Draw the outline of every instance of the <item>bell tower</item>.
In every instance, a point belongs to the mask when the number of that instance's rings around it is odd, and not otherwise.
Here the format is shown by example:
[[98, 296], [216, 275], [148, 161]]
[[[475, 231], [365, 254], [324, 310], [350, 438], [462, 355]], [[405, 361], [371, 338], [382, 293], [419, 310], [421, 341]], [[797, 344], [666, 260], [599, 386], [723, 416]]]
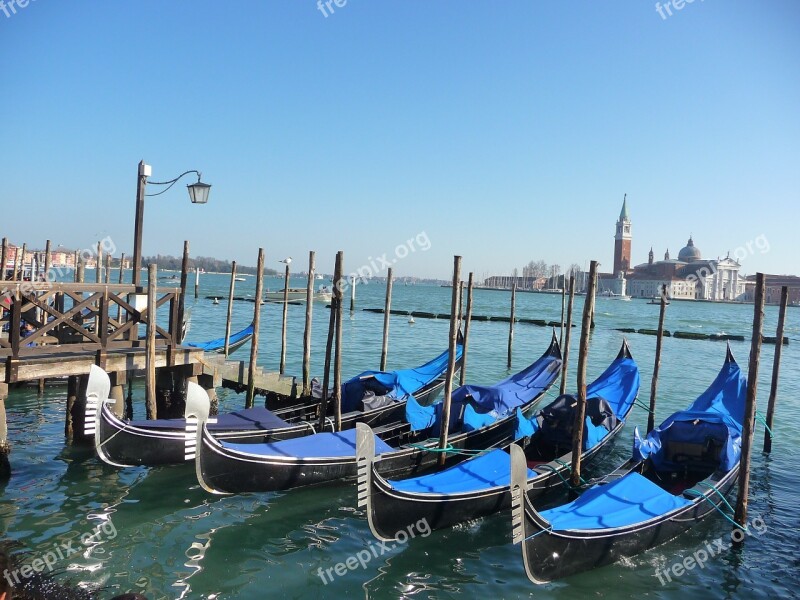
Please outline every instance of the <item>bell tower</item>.
[[631, 268], [631, 243], [632, 239], [631, 226], [631, 222], [628, 214], [626, 198], [626, 193], [625, 196], [619, 218], [616, 224], [614, 259], [614, 269], [613, 274], [616, 275], [621, 271], [627, 274]]

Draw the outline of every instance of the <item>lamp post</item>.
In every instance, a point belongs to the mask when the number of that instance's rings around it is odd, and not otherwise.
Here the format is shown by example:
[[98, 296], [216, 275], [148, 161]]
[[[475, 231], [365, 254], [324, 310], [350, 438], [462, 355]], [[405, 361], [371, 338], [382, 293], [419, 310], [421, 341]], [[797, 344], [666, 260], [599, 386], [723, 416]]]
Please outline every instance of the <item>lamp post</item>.
[[[192, 173], [197, 174], [198, 182], [186, 185], [192, 204], [206, 204], [208, 200], [211, 185], [201, 182], [201, 172], [194, 170], [186, 171], [174, 179], [166, 182], [147, 182], [152, 172], [152, 167], [141, 161], [138, 166], [134, 240], [133, 267], [133, 285], [141, 287], [141, 270], [144, 202], [145, 196], [155, 196], [165, 193], [179, 180], [186, 175]], [[146, 186], [148, 184], [169, 187], [159, 192], [151, 194], [146, 194]]]

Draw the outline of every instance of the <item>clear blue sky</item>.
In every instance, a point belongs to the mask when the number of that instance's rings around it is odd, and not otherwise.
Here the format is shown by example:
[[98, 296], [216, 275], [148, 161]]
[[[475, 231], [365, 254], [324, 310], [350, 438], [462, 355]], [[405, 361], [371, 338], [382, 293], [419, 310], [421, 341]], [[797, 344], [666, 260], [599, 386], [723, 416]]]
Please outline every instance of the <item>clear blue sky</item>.
[[0, 10], [0, 80], [3, 102], [0, 135], [4, 150], [0, 165], [1, 234], [42, 247], [45, 239], [81, 249], [109, 234], [127, 254], [132, 248], [136, 166], [141, 158], [153, 166], [153, 180], [169, 179], [188, 169], [200, 169], [213, 188], [208, 206], [190, 206], [183, 183], [147, 204], [144, 253], [180, 254], [183, 239], [191, 239], [192, 253], [254, 264], [258, 246], [266, 247], [268, 265], [289, 254], [302, 264], [309, 249], [316, 249], [322, 269], [330, 272], [335, 251], [343, 248], [348, 271], [386, 253], [391, 260], [396, 246], [424, 231], [431, 246], [396, 263], [396, 274], [449, 277], [453, 253], [464, 255], [464, 268], [477, 274], [506, 273], [534, 258], [563, 265], [595, 259], [611, 269], [614, 225], [625, 192], [633, 222], [633, 263], [645, 262], [651, 244], [659, 257], [668, 246], [674, 257], [690, 234], [709, 259], [766, 235], [770, 250], [746, 257], [743, 272], [800, 273], [800, 2], [696, 0], [663, 19], [650, 1], [591, 2], [350, 0], [325, 18], [314, 0], [288, 0], [267, 2], [34, 0], [7, 18]]

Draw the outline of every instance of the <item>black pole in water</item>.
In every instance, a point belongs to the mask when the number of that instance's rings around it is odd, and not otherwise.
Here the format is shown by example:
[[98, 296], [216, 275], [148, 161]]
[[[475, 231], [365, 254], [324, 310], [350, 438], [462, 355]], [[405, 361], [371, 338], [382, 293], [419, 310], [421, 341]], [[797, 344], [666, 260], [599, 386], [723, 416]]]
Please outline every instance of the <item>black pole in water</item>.
[[[334, 405], [334, 416], [335, 430], [338, 432], [342, 430], [341, 421], [342, 382], [341, 379], [342, 358], [341, 353], [342, 348], [343, 306], [343, 290], [345, 283], [344, 276], [343, 251], [339, 251], [337, 255], [338, 269], [339, 276], [334, 289], [334, 294], [337, 295], [335, 322], [336, 328], [335, 341], [333, 397]], [[353, 281], [355, 286], [355, 277]]]
[[448, 443], [448, 434], [451, 406], [451, 399], [455, 366], [457, 334], [457, 314], [460, 309], [458, 305], [459, 299], [459, 288], [461, 264], [461, 256], [454, 256], [453, 286], [452, 290], [448, 355], [448, 361], [445, 381], [442, 411], [441, 431], [439, 447], [438, 465], [444, 466], [446, 459], [446, 450]]
[[590, 331], [594, 311], [597, 269], [598, 261], [591, 261], [590, 268], [590, 276], [585, 300], [579, 349], [577, 383], [577, 406], [573, 428], [571, 475], [571, 483], [575, 488], [581, 483], [581, 459], [586, 409], [586, 376]]
[[741, 527], [746, 527], [749, 490], [750, 468], [753, 442], [759, 367], [763, 325], [764, 309], [764, 298], [765, 278], [763, 273], [757, 273], [754, 307], [754, 314], [753, 329], [747, 383], [747, 391], [742, 438], [738, 493], [734, 520]]
[[234, 300], [235, 284], [237, 269], [237, 265], [236, 261], [232, 261], [231, 266], [231, 273], [229, 287], [229, 294], [226, 317], [226, 324], [224, 348], [224, 355], [227, 359], [229, 355], [230, 343], [230, 338], [232, 323], [232, 313]]
[[323, 383], [322, 397], [320, 402], [319, 421], [319, 430], [324, 431], [327, 414], [327, 406], [329, 390], [332, 350], [336, 324], [336, 313], [337, 309], [336, 304], [339, 297], [335, 291], [336, 285], [340, 278], [340, 274], [338, 270], [339, 264], [339, 256], [337, 252], [333, 279], [334, 291], [331, 302], [330, 310], [329, 327], [327, 335], [324, 364]]
[[309, 255], [308, 278], [307, 283], [305, 324], [303, 346], [303, 355], [302, 376], [303, 380], [302, 389], [302, 396], [306, 397], [311, 395], [310, 384], [310, 366], [311, 340], [313, 313], [314, 280], [315, 278], [315, 252], [310, 250]]
[[562, 395], [566, 393], [568, 367], [569, 354], [571, 337], [572, 319], [574, 305], [575, 291], [575, 275], [571, 273], [569, 281], [569, 299], [567, 309], [566, 332], [564, 340], [563, 353], [562, 370], [560, 386], [560, 394]]
[[258, 351], [261, 304], [263, 300], [263, 280], [264, 262], [265, 258], [263, 248], [259, 248], [257, 265], [255, 302], [253, 323], [254, 329], [253, 336], [251, 342], [251, 350], [249, 364], [246, 403], [246, 408], [252, 408], [254, 405], [255, 389], [255, 379]]
[[516, 280], [512, 283], [511, 293], [510, 314], [507, 357], [507, 367], [510, 371], [512, 367], [512, 356], [513, 340], [514, 330], [515, 312]]
[[393, 282], [393, 269], [389, 266], [387, 276], [387, 281], [385, 299], [383, 333], [381, 357], [379, 371], [385, 371], [387, 362], [388, 352], [388, 345], [390, 321], [391, 301]]
[[288, 312], [288, 297], [289, 291], [290, 269], [288, 261], [285, 266], [283, 302], [281, 337], [281, 347], [279, 367], [279, 374], [282, 375], [285, 373], [286, 352], [286, 335]]
[[460, 385], [464, 385], [466, 376], [466, 371], [468, 347], [470, 329], [472, 312], [474, 284], [473, 279], [473, 272], [470, 272], [468, 277], [467, 292], [467, 299], [466, 312], [464, 318], [464, 337], [462, 355], [462, 361], [460, 373]]
[[788, 286], [783, 286], [781, 290], [781, 296], [779, 314], [776, 336], [776, 343], [773, 364], [772, 378], [767, 412], [765, 421], [766, 423], [765, 430], [763, 451], [770, 454], [772, 447], [772, 429], [777, 398], [778, 385], [784, 333], [785, 319], [789, 293]]
[[666, 306], [666, 285], [664, 285], [660, 300], [660, 310], [657, 334], [656, 349], [654, 366], [651, 384], [651, 388], [649, 410], [647, 426], [647, 434], [655, 428], [655, 418], [657, 394], [657, 387], [660, 368]]

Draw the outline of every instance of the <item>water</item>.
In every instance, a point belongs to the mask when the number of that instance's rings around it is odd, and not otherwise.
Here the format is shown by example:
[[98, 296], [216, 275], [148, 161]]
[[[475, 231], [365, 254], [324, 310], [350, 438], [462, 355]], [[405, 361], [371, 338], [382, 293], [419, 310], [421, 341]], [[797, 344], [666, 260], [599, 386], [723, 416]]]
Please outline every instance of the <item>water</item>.
[[[7, 405], [14, 474], [0, 497], [0, 529], [39, 557], [70, 540], [80, 551], [57, 561], [58, 578], [107, 587], [106, 595], [137, 589], [151, 598], [221, 598], [305, 597], [434, 598], [468, 597], [507, 598], [655, 597], [660, 598], [796, 597], [798, 586], [798, 499], [800, 459], [791, 442], [800, 438], [800, 355], [800, 310], [789, 308], [787, 332], [792, 344], [785, 347], [773, 455], [754, 454], [750, 516], [761, 516], [768, 530], [750, 537], [741, 550], [728, 550], [679, 578], [661, 585], [655, 571], [672, 566], [714, 539], [729, 536], [732, 527], [721, 517], [714, 517], [670, 543], [628, 561], [545, 586], [531, 585], [524, 574], [519, 547], [510, 544], [510, 515], [506, 513], [409, 541], [407, 545], [384, 552], [370, 533], [363, 513], [355, 508], [355, 486], [302, 489], [284, 493], [211, 496], [199, 488], [192, 467], [114, 469], [100, 462], [88, 448], [66, 446], [62, 437], [65, 389], [51, 388], [40, 398], [32, 388], [13, 390]], [[710, 383], [724, 360], [725, 343], [665, 338], [659, 388], [658, 421], [690, 402]], [[640, 301], [625, 302], [599, 298], [588, 369], [592, 379], [615, 357], [623, 337], [616, 327], [656, 328], [659, 307]], [[446, 348], [448, 321], [420, 319], [410, 326], [406, 317], [392, 316], [388, 367], [412, 367]], [[752, 306], [673, 302], [667, 310], [666, 329], [750, 335]], [[505, 376], [507, 323], [473, 322], [467, 379], [489, 384]], [[344, 322], [343, 375], [378, 366], [383, 315], [359, 312]], [[396, 282], [392, 308], [447, 313], [451, 289], [429, 286], [406, 286]], [[189, 299], [190, 340], [203, 341], [223, 334], [226, 304]], [[544, 352], [552, 332], [546, 328], [517, 323], [514, 344], [514, 371], [523, 367]], [[259, 364], [276, 370], [279, 359], [281, 306], [263, 306]], [[561, 296], [523, 293], [517, 295], [518, 317], [559, 320]], [[624, 461], [630, 450], [634, 425], [645, 426], [647, 414], [638, 407], [608, 455], [589, 469], [598, 472]], [[302, 357], [303, 306], [289, 306], [287, 372], [300, 373]], [[628, 340], [642, 371], [641, 399], [647, 402], [654, 355], [655, 338], [631, 333]], [[510, 294], [479, 289], [475, 294], [474, 314], [507, 315]], [[315, 304], [312, 373], [320, 374], [329, 310]], [[374, 555], [368, 563], [324, 585], [318, 574], [367, 548]], [[774, 346], [765, 345], [762, 352], [758, 407], [765, 412]], [[384, 286], [375, 283], [357, 287], [357, 307], [383, 307]], [[201, 281], [202, 296], [227, 293], [228, 277], [208, 274]], [[234, 332], [250, 323], [254, 304], [241, 302], [234, 308]], [[219, 393], [222, 410], [242, 407], [243, 397], [224, 390]], [[775, 335], [777, 308], [766, 308], [765, 334]], [[739, 364], [746, 365], [750, 342], [732, 343]], [[254, 294], [254, 277], [237, 284], [237, 295]], [[137, 418], [144, 415], [140, 389], [135, 408]], [[761, 449], [763, 427], [759, 426], [755, 448]], [[277, 290], [283, 283], [275, 278], [265, 285]], [[247, 360], [247, 346], [233, 357]], [[87, 547], [81, 536], [97, 533]], [[577, 297], [575, 311], [579, 316], [583, 300]], [[577, 327], [573, 339], [573, 358], [577, 342]], [[291, 285], [305, 285], [299, 277]]]

